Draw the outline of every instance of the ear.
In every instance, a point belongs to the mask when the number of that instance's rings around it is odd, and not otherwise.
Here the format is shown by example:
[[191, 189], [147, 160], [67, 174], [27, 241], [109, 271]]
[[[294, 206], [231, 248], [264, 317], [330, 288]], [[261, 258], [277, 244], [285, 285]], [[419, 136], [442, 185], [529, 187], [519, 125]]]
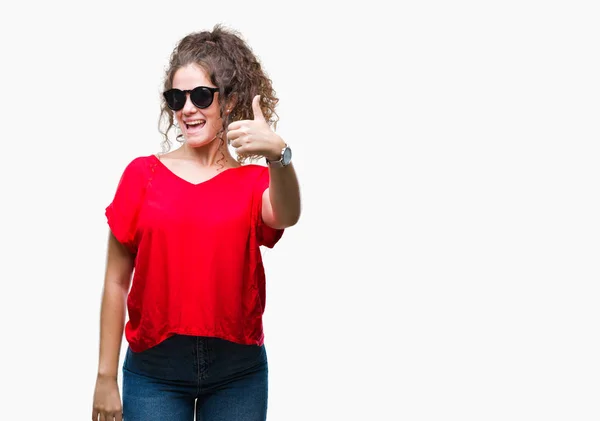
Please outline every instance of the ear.
[[228, 115], [234, 108], [237, 103], [237, 94], [233, 93], [227, 101], [225, 109]]

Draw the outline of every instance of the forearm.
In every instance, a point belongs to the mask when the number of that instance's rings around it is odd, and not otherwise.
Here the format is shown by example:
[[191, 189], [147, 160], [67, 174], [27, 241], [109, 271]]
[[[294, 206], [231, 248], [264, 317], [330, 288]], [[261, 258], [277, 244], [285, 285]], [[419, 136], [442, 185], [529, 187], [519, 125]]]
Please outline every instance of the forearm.
[[119, 358], [122, 339], [124, 329], [126, 306], [127, 291], [125, 287], [116, 282], [106, 282], [104, 289], [101, 308], [100, 325], [100, 339], [99, 358], [98, 375], [100, 376], [117, 378]]
[[273, 212], [273, 216], [278, 227], [285, 228], [296, 224], [299, 219], [301, 211], [301, 204], [299, 183], [292, 163], [287, 166], [276, 168], [269, 167], [270, 174], [269, 197]]

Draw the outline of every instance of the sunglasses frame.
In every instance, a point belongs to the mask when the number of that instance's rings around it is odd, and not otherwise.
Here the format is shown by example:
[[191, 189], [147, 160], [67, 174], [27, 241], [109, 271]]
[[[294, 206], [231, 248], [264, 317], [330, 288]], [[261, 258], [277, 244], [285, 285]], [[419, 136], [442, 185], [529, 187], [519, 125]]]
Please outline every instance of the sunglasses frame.
[[[214, 100], [214, 93], [219, 92], [219, 88], [216, 88], [204, 86], [199, 86], [189, 90], [182, 90], [174, 88], [168, 90], [163, 92], [163, 96], [169, 109], [173, 111], [179, 111], [184, 108], [187, 101], [188, 93], [193, 105], [198, 108], [203, 109], [210, 107]], [[208, 90], [212, 94], [210, 102], [206, 105], [202, 106], [195, 103], [192, 98], [192, 93], [198, 89], [204, 90]], [[170, 92], [174, 92], [172, 91], [181, 92], [185, 96], [185, 100], [181, 108], [177, 109], [171, 107], [167, 98]]]

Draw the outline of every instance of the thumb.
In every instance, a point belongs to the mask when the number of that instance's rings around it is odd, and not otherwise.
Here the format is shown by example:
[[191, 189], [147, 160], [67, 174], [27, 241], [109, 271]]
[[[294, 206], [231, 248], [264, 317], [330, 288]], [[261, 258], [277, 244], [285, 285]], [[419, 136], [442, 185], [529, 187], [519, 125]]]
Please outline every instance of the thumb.
[[253, 99], [252, 105], [254, 117], [254, 120], [259, 120], [266, 121], [264, 116], [260, 107], [260, 100], [261, 96], [260, 95], [256, 95]]

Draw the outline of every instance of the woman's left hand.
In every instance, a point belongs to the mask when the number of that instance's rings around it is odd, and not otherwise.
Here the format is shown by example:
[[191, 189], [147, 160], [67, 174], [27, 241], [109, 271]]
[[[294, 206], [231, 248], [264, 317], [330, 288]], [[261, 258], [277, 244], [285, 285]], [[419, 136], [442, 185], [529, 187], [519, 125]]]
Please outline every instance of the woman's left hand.
[[247, 155], [258, 155], [263, 156], [270, 160], [275, 161], [280, 159], [282, 150], [285, 146], [283, 139], [273, 131], [265, 119], [259, 104], [260, 98], [260, 94], [253, 98], [252, 106], [254, 116], [254, 120], [242, 120], [231, 123], [228, 127], [227, 137], [231, 145], [236, 149], [236, 153]]

